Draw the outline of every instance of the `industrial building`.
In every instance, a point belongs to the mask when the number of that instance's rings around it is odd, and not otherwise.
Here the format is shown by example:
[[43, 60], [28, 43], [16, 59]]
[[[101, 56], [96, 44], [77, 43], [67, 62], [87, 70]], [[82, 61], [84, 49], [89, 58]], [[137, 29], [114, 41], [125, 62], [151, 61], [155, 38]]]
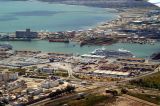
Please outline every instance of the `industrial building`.
[[16, 38], [37, 38], [38, 37], [38, 33], [37, 32], [33, 32], [29, 29], [24, 30], [26, 31], [21, 30], [23, 31], [16, 31]]

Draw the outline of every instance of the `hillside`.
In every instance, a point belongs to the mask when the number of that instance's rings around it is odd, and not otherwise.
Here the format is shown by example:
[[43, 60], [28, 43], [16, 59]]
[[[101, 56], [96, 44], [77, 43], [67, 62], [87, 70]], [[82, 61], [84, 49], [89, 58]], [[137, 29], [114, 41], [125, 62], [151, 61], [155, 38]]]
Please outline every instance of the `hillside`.
[[105, 8], [127, 8], [142, 7], [152, 7], [150, 6], [156, 7], [152, 4], [145, 1], [147, 0], [40, 0], [38, 1], [49, 2], [53, 2], [60, 3], [69, 4], [73, 5], [71, 4], [78, 5], [82, 5], [91, 6]]
[[159, 89], [160, 91], [160, 72], [158, 72], [149, 76], [147, 76], [143, 78], [136, 80], [130, 81], [130, 84], [143, 87], [152, 88]]

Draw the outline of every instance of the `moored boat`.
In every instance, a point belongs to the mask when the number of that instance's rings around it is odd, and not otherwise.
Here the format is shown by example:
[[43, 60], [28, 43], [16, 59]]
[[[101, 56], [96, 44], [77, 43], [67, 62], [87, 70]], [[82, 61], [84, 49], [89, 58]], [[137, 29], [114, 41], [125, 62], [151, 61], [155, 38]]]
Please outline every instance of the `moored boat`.
[[124, 56], [124, 58], [129, 57], [134, 57], [134, 55], [129, 51], [124, 49], [112, 50], [107, 50], [104, 48], [100, 48], [102, 49], [96, 49], [92, 52], [91, 53], [92, 55], [96, 55], [110, 57], [118, 58], [121, 57], [123, 58]]
[[49, 42], [60, 42], [69, 43], [69, 40], [67, 39], [49, 39]]

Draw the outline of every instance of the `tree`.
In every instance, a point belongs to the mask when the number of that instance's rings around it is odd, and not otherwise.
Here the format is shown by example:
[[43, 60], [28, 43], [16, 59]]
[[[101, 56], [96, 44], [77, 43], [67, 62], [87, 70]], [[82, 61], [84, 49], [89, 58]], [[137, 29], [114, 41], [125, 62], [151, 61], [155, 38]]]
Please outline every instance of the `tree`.
[[123, 88], [122, 87], [121, 93], [125, 94], [129, 91], [127, 89]]
[[70, 85], [67, 85], [66, 89], [65, 87], [66, 92], [70, 93], [74, 91], [75, 89], [75, 87]]
[[53, 92], [49, 94], [50, 99], [51, 97], [55, 97], [57, 95], [56, 92]]

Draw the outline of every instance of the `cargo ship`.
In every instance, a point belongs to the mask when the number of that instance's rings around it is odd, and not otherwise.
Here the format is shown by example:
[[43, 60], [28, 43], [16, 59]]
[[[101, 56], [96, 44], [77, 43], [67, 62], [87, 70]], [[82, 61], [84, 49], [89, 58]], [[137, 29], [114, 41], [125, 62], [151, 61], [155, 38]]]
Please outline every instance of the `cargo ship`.
[[69, 43], [69, 40], [67, 39], [49, 39], [49, 42], [58, 42]]

